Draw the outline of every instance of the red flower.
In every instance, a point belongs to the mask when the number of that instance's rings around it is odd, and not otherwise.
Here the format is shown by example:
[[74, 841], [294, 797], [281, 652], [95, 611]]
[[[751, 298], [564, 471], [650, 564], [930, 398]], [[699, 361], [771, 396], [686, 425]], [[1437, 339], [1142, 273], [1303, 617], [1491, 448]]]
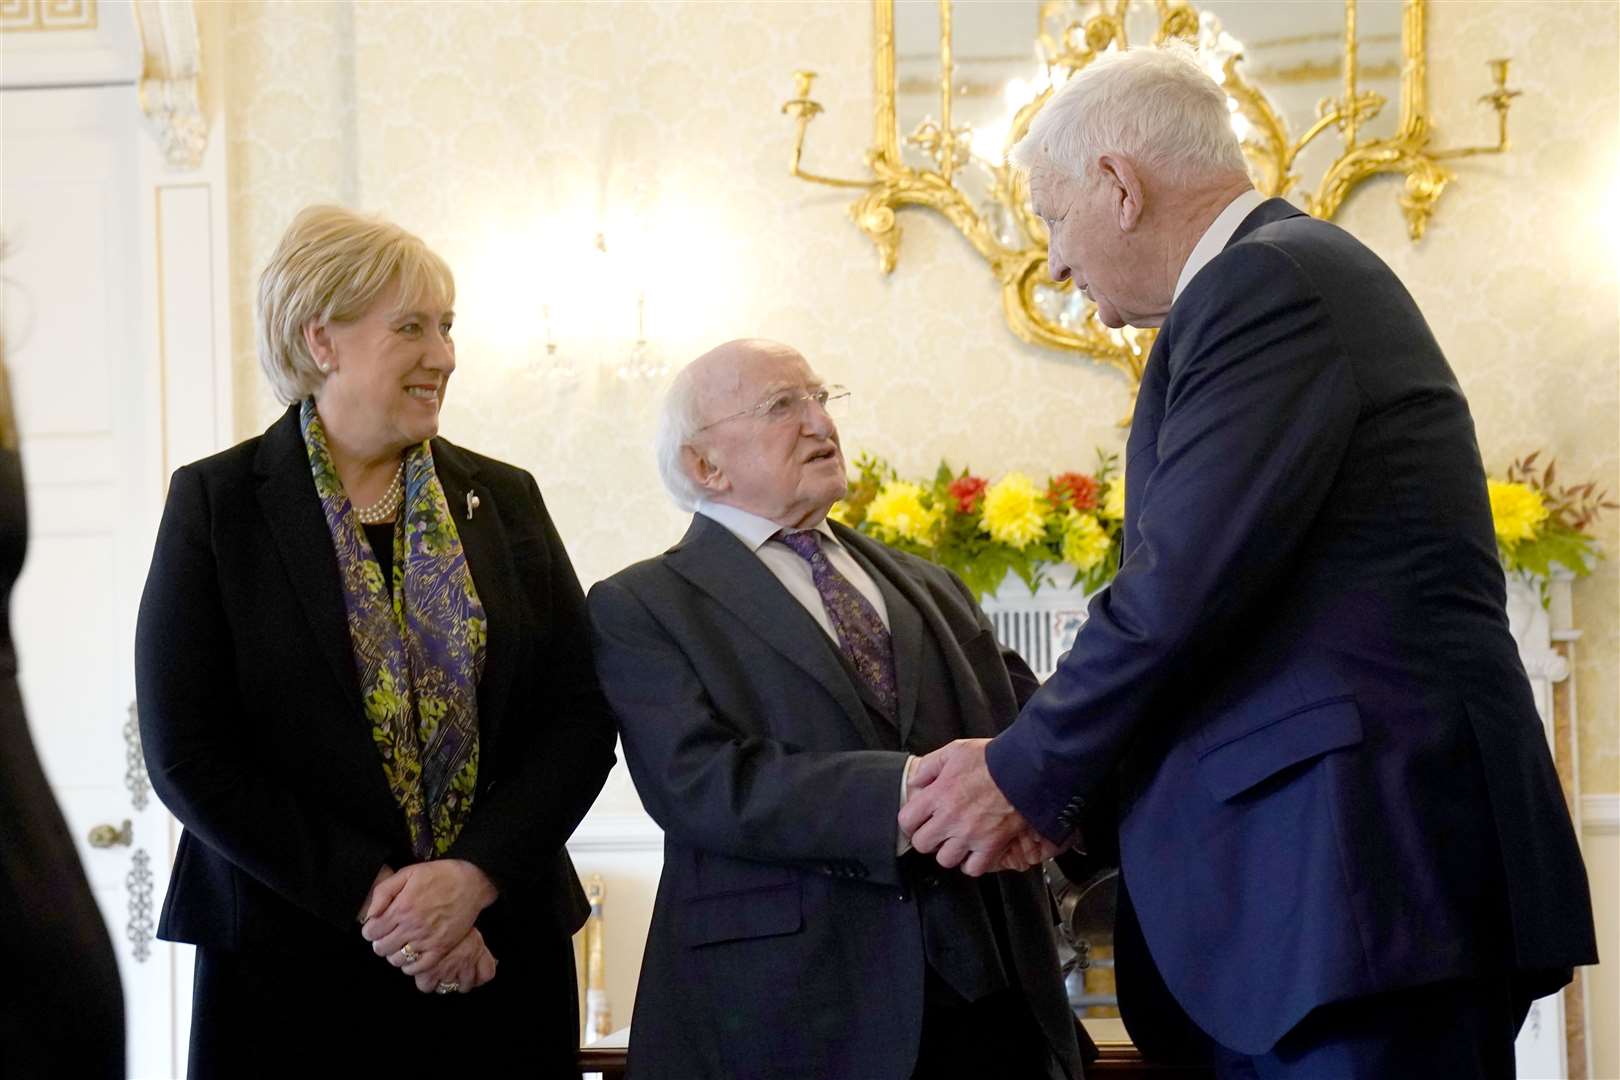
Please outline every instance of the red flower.
[[973, 476], [962, 476], [950, 482], [947, 488], [949, 495], [955, 500], [957, 511], [962, 514], [971, 514], [982, 497], [988, 485], [985, 479]]
[[1093, 509], [1096, 505], [1099, 488], [1097, 481], [1090, 476], [1073, 472], [1066, 472], [1050, 478], [1048, 497], [1056, 505], [1066, 503], [1075, 510], [1082, 511]]

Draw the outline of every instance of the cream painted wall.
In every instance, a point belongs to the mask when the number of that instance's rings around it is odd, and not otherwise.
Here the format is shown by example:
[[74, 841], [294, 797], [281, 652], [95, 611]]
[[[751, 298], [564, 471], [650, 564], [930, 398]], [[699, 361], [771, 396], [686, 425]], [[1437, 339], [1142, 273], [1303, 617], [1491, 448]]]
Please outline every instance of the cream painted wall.
[[[648, 336], [656, 353], [677, 363], [724, 338], [754, 333], [788, 340], [857, 395], [842, 425], [846, 447], [885, 455], [904, 472], [929, 471], [942, 455], [987, 472], [1089, 467], [1096, 447], [1118, 448], [1129, 395], [1122, 379], [1097, 365], [1018, 343], [1005, 328], [988, 271], [941, 218], [909, 211], [898, 270], [882, 278], [870, 245], [845, 217], [847, 196], [788, 178], [791, 125], [778, 111], [798, 66], [820, 72], [815, 95], [828, 109], [812, 128], [807, 168], [852, 174], [870, 138], [870, 17], [865, 3], [406, 4], [243, 0], [230, 6], [226, 56], [238, 436], [257, 433], [278, 413], [252, 358], [252, 283], [290, 217], [310, 201], [338, 201], [384, 213], [424, 236], [457, 269], [460, 361], [443, 424], [448, 437], [534, 471], [586, 585], [675, 541], [684, 526], [659, 489], [649, 449], [655, 394], [609, 374], [635, 338], [635, 296], [645, 291]], [[1431, 92], [1442, 146], [1490, 139], [1491, 119], [1473, 100], [1486, 88], [1485, 58], [1514, 56], [1513, 152], [1464, 164], [1421, 245], [1406, 240], [1393, 179], [1374, 181], [1352, 197], [1340, 220], [1393, 264], [1421, 303], [1470, 397], [1487, 463], [1494, 471], [1534, 448], [1556, 455], [1569, 472], [1620, 491], [1620, 94], [1616, 78], [1620, 7], [1608, 2], [1435, 2], [1430, 5]], [[1620, 579], [1613, 559], [1575, 589], [1583, 789], [1620, 792]], [[559, 347], [586, 371], [572, 382], [544, 374], [545, 303]], [[621, 768], [597, 805], [606, 814], [633, 812], [639, 804]], [[1620, 554], [1620, 529], [1612, 515], [1601, 529], [1605, 547]], [[610, 984], [622, 1022], [631, 989]]]
[[[905, 472], [929, 470], [942, 454], [985, 471], [1089, 466], [1097, 446], [1118, 448], [1128, 397], [1122, 378], [1094, 364], [1021, 344], [1005, 329], [987, 270], [939, 217], [907, 212], [899, 269], [883, 279], [870, 246], [843, 215], [848, 197], [787, 178], [790, 123], [777, 112], [800, 65], [820, 71], [816, 94], [829, 110], [812, 128], [808, 167], [850, 174], [870, 138], [870, 30], [864, 3], [434, 4], [241, 2], [230, 7], [228, 72], [235, 349], [239, 358], [238, 435], [260, 431], [277, 412], [252, 359], [252, 282], [292, 213], [310, 201], [340, 201], [385, 213], [420, 233], [449, 258], [460, 279], [459, 368], [444, 419], [448, 436], [534, 470], [586, 584], [673, 542], [684, 523], [661, 495], [649, 452], [654, 394], [606, 375], [634, 339], [636, 292], [646, 290], [648, 334], [656, 353], [676, 363], [727, 337], [757, 333], [789, 340], [857, 395], [843, 427], [847, 447], [882, 453]], [[1496, 470], [1535, 447], [1557, 456], [1569, 470], [1620, 491], [1620, 320], [1616, 55], [1620, 9], [1611, 3], [1432, 3], [1431, 89], [1443, 144], [1488, 138], [1490, 118], [1475, 105], [1489, 56], [1515, 56], [1514, 151], [1464, 164], [1421, 245], [1405, 239], [1393, 180], [1374, 181], [1350, 199], [1341, 220], [1391, 262], [1421, 302], [1471, 398], [1487, 463]], [[1620, 791], [1620, 628], [1615, 560], [1576, 588], [1584, 790]], [[545, 302], [562, 352], [587, 371], [574, 383], [542, 377]], [[635, 806], [621, 775], [604, 798], [616, 809]], [[1602, 529], [1606, 547], [1620, 552], [1615, 516]], [[598, 230], [606, 233], [606, 257], [591, 245]]]

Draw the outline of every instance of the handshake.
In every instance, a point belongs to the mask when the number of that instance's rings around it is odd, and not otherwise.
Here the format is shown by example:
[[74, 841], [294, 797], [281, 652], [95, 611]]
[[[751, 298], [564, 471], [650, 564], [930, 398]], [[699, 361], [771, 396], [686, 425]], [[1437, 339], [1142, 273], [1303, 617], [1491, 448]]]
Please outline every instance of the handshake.
[[941, 867], [957, 868], [973, 878], [994, 871], [1030, 869], [1059, 853], [1064, 847], [1045, 838], [1009, 803], [989, 773], [986, 761], [987, 739], [961, 739], [908, 763], [905, 799], [899, 814], [899, 825], [915, 851], [934, 854]]
[[395, 872], [385, 865], [379, 871], [358, 916], [362, 934], [377, 955], [412, 979], [422, 993], [467, 993], [495, 978], [497, 962], [474, 923], [477, 917], [498, 895], [493, 883], [477, 866], [462, 860], [448, 859], [409, 865]]

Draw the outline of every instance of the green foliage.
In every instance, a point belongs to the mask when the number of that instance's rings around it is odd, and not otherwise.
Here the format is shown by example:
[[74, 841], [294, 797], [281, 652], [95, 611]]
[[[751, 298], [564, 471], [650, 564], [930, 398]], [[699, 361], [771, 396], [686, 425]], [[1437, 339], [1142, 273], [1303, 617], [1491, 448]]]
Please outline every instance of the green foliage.
[[1546, 528], [1534, 539], [1509, 545], [1498, 544], [1505, 568], [1510, 571], [1523, 572], [1543, 578], [1551, 573], [1554, 564], [1562, 566], [1577, 576], [1586, 576], [1600, 554], [1595, 539], [1567, 529], [1552, 526]]
[[1556, 461], [1551, 459], [1545, 467], [1536, 467], [1540, 452], [1536, 451], [1521, 459], [1515, 460], [1506, 473], [1506, 484], [1520, 485], [1539, 496], [1546, 508], [1546, 517], [1534, 526], [1533, 535], [1527, 539], [1509, 539], [1501, 534], [1502, 525], [1498, 521], [1498, 548], [1505, 570], [1524, 573], [1545, 581], [1557, 564], [1579, 577], [1589, 574], [1602, 553], [1589, 530], [1599, 516], [1620, 506], [1592, 482], [1572, 485], [1559, 484], [1556, 477]]

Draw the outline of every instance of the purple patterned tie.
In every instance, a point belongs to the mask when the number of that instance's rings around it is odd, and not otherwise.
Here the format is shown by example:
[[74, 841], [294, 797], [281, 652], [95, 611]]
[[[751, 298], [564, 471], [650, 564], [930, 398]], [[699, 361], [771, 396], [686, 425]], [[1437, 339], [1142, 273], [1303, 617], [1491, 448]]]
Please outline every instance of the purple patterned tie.
[[857, 588], [830, 563], [820, 545], [821, 537], [815, 530], [779, 534], [777, 538], [809, 563], [814, 583], [843, 651], [877, 699], [885, 719], [893, 723], [897, 714], [897, 692], [891, 635], [873, 606]]

